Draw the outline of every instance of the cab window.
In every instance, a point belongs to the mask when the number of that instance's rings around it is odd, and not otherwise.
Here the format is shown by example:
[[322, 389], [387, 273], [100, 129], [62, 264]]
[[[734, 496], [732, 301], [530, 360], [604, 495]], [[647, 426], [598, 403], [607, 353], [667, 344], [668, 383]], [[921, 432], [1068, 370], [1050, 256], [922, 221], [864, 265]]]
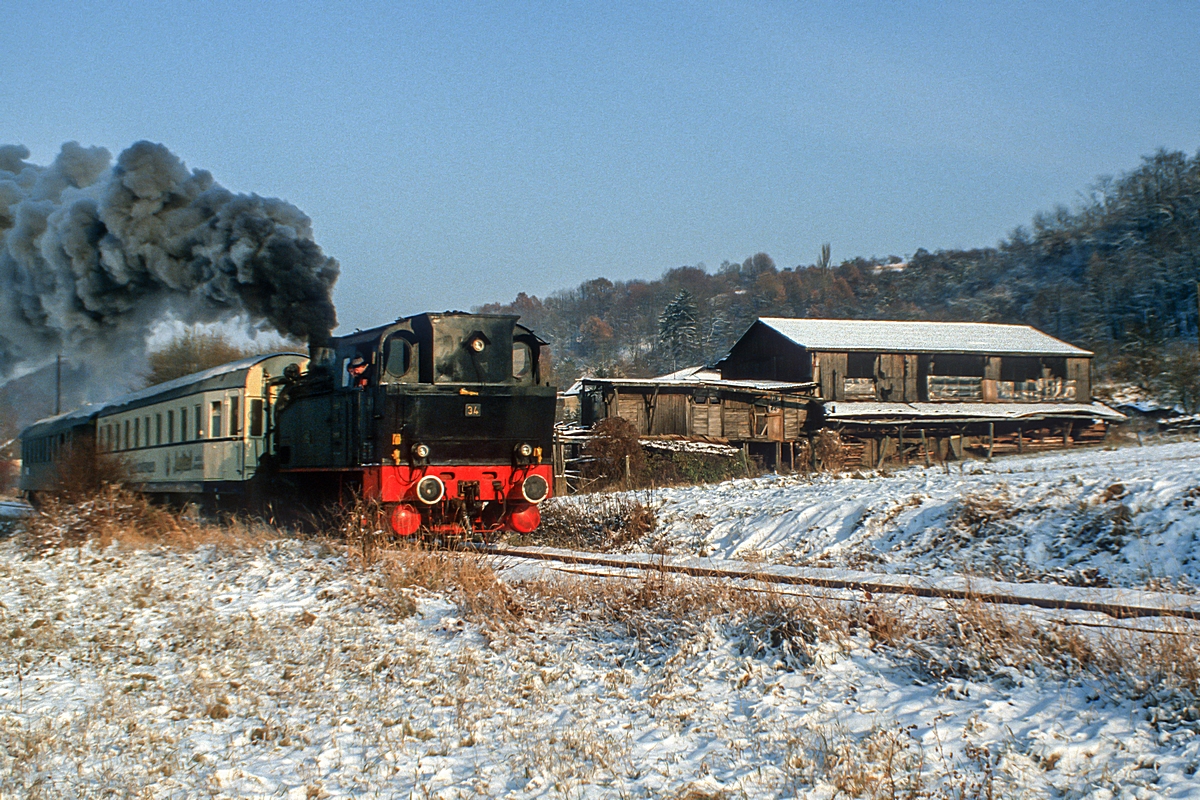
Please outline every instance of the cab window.
[[532, 371], [533, 361], [531, 348], [527, 343], [521, 342], [515, 342], [513, 346], [512, 359], [512, 373], [513, 377], [519, 380], [523, 380], [529, 377]]
[[412, 367], [413, 357], [413, 348], [411, 343], [401, 335], [392, 335], [386, 340], [384, 360], [384, 371], [388, 379], [396, 379], [407, 375]]

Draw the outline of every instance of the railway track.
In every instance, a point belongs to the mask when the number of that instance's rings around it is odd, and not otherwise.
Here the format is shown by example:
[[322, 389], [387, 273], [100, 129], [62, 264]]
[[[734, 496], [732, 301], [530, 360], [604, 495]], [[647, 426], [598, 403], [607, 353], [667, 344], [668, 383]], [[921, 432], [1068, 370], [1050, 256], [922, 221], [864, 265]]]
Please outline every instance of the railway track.
[[1119, 588], [1074, 587], [1050, 584], [1023, 584], [960, 576], [934, 577], [877, 573], [839, 569], [760, 564], [716, 559], [646, 554], [606, 554], [541, 547], [508, 547], [492, 545], [473, 548], [477, 552], [500, 558], [526, 559], [620, 570], [656, 571], [669, 574], [784, 585], [805, 586], [874, 594], [898, 594], [920, 597], [1011, 605], [1025, 605], [1054, 610], [1102, 613], [1118, 619], [1164, 617], [1200, 620], [1200, 596]]

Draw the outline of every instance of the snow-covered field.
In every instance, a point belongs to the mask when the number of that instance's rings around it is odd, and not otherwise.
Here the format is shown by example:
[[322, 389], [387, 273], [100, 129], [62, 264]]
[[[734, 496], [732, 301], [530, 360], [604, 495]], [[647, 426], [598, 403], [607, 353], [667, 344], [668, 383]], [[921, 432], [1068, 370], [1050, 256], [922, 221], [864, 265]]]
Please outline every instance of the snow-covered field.
[[[1192, 629], [1150, 620], [1122, 623], [1097, 615], [939, 604], [893, 597], [841, 599], [768, 595], [660, 578], [588, 579], [542, 564], [497, 562], [498, 585], [467, 556], [440, 555], [404, 572], [360, 564], [339, 545], [283, 539], [246, 546], [64, 548], [38, 555], [12, 539], [0, 541], [0, 797], [669, 797], [694, 799], [746, 797], [1200, 797], [1200, 652]], [[752, 535], [755, 518], [767, 527], [756, 549], [787, 541], [783, 525], [817, 531], [829, 554], [920, 537], [915, 516], [934, 506], [926, 524], [947, 525], [957, 495], [1009, 493], [1015, 503], [1039, 502], [1059, 528], [1074, 514], [1123, 503], [1135, 528], [1182, 541], [1197, 445], [995, 462], [980, 475], [909, 471], [884, 479], [762, 479], [700, 489], [659, 494], [680, 543], [699, 538], [682, 520], [706, 513], [708, 545], [727, 555]], [[908, 543], [886, 563], [949, 569]], [[1116, 474], [1127, 487], [1122, 499], [1079, 505], [1103, 493]], [[824, 498], [825, 516], [799, 517], [797, 498]], [[1129, 544], [1106, 557], [1115, 566]]]
[[964, 463], [950, 468], [916, 466], [896, 471], [885, 479], [854, 473], [841, 476], [787, 476], [726, 482], [717, 486], [665, 489], [641, 496], [656, 509], [660, 527], [648, 544], [680, 553], [920, 574], [979, 574], [1006, 580], [1062, 582], [1083, 585], [1145, 586], [1165, 583], [1200, 586], [1200, 441], [1104, 450], [1092, 448]]

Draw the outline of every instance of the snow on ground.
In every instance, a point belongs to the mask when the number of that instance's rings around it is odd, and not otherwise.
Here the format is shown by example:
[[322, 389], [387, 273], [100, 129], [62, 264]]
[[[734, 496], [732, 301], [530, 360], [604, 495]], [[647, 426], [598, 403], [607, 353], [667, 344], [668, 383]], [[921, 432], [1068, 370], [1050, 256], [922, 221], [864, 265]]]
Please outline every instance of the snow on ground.
[[[631, 612], [626, 619], [600, 612], [601, 602], [545, 600], [559, 584], [542, 582], [541, 604], [515, 622], [472, 623], [445, 593], [385, 587], [377, 570], [352, 567], [338, 548], [284, 540], [246, 551], [71, 547], [35, 558], [11, 541], [0, 543], [0, 797], [132, 796], [159, 797], [732, 797], [936, 796], [1199, 797], [1200, 717], [1193, 694], [1070, 668], [1070, 658], [1041, 660], [934, 641], [891, 644], [849, 624], [834, 638], [812, 636], [816, 618]], [[546, 574], [527, 565], [508, 579]]]
[[1046, 580], [1083, 585], [1139, 586], [1172, 583], [1194, 587], [1200, 584], [1200, 443], [1194, 441], [1107, 450], [1092, 448], [967, 462], [949, 468], [912, 466], [883, 477], [854, 473], [837, 477], [771, 476], [710, 486], [662, 489], [641, 497], [655, 507], [660, 525], [652, 540], [641, 544], [680, 553], [920, 574], [981, 574], [1005, 580]]

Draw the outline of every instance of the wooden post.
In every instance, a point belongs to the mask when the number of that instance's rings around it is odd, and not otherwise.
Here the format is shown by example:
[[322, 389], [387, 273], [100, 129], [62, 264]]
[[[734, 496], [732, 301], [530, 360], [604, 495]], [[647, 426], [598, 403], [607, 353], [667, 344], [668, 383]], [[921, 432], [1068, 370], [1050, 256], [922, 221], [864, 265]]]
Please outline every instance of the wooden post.
[[782, 442], [775, 442], [775, 469], [777, 473], [782, 473]]
[[889, 441], [888, 437], [884, 436], [879, 441], [879, 453], [878, 462], [876, 466], [877, 470], [881, 469], [886, 456], [887, 449], [887, 445]]
[[568, 493], [568, 489], [565, 474], [565, 444], [560, 440], [556, 439], [553, 443], [552, 448], [552, 458], [554, 483], [553, 490], [556, 496], [564, 496]]
[[624, 458], [625, 474], [625, 488], [627, 492], [630, 488], [630, 455], [626, 454]]
[[1066, 422], [1063, 427], [1063, 447], [1068, 449], [1071, 445], [1071, 435], [1073, 424], [1072, 422]]
[[1019, 427], [1017, 433], [1017, 440], [1018, 454], [1023, 453], [1023, 433], [1022, 428]]
[[904, 426], [900, 426], [898, 429], [898, 444], [900, 460], [902, 465], [907, 465], [906, 455], [904, 449]]
[[994, 444], [994, 423], [989, 423], [989, 430], [988, 443], [987, 458], [988, 462], [992, 460]]
[[930, 466], [930, 456], [928, 448], [928, 442], [926, 432], [923, 427], [921, 430], [921, 446], [924, 456], [924, 463], [926, 467]]
[[789, 441], [789, 471], [793, 473], [795, 472], [795, 441]]

